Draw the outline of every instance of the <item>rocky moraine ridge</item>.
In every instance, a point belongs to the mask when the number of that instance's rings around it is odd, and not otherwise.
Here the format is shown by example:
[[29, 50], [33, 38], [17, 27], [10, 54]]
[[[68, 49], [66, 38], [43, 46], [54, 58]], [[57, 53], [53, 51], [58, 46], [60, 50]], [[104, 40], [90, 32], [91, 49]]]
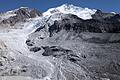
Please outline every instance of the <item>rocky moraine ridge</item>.
[[[12, 31], [10, 31], [6, 33], [0, 33], [0, 36], [4, 34], [10, 39], [8, 40], [1, 38], [0, 38], [2, 45], [0, 49], [1, 50], [0, 75], [1, 76], [3, 80], [7, 80], [11, 79], [12, 80], [11, 76], [21, 80], [37, 80], [35, 79], [42, 80], [120, 80], [120, 24], [120, 14], [114, 13], [109, 13], [103, 12], [100, 10], [94, 10], [86, 8], [82, 8], [71, 5], [65, 4], [60, 7], [54, 8], [51, 9], [46, 12], [42, 13], [37, 10], [33, 9], [32, 10], [28, 8], [21, 8], [13, 11], [11, 14], [15, 14], [15, 15], [8, 18], [5, 18], [1, 17], [1, 22], [0, 27], [3, 27], [3, 25], [7, 25], [8, 26], [4, 29], [9, 29], [9, 25], [11, 28], [13, 25]], [[70, 14], [73, 13], [78, 12], [78, 10], [80, 14]], [[14, 48], [20, 44], [22, 45], [18, 48]], [[17, 30], [17, 26], [21, 26], [22, 28], [18, 28]], [[23, 23], [24, 27], [19, 24]], [[5, 63], [5, 58], [6, 60], [7, 63]], [[84, 16], [79, 16], [81, 15], [86, 15]], [[14, 26], [15, 28], [13, 32], [13, 30]], [[8, 79], [7, 77], [11, 77]], [[87, 19], [86, 17], [87, 14]], [[15, 40], [15, 45], [14, 43]]]

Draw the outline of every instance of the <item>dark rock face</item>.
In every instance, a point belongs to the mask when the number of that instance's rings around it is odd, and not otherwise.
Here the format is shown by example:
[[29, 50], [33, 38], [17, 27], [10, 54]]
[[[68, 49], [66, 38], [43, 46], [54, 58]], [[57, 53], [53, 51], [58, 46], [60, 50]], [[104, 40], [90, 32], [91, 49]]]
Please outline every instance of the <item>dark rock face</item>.
[[64, 29], [64, 30], [69, 31], [73, 31], [77, 33], [86, 32], [101, 33], [119, 33], [120, 31], [120, 21], [117, 19], [120, 19], [118, 14], [117, 14], [113, 16], [109, 18], [109, 17], [104, 18], [100, 19], [96, 19], [82, 20], [78, 18], [75, 18], [75, 20], [69, 19], [66, 18], [61, 20], [62, 21], [55, 21], [54, 24], [49, 27], [49, 31], [51, 35], [50, 35], [51, 37], [54, 32], [55, 32], [55, 33], [60, 31]]
[[37, 52], [41, 50], [42, 49], [38, 47], [34, 47], [30, 49], [30, 51], [35, 52]]
[[17, 16], [11, 16], [10, 18], [6, 19], [1, 22], [3, 24], [10, 24], [10, 26], [14, 26], [17, 22], [23, 22], [27, 19], [30, 18], [34, 18], [38, 16], [42, 16], [42, 13], [35, 9], [23, 8], [21, 8], [19, 9], [14, 12], [16, 15]]
[[101, 19], [111, 17], [116, 15], [112, 13], [104, 13], [100, 10], [98, 10], [95, 12], [96, 13], [92, 15], [93, 20], [94, 19], [96, 19], [100, 20]]
[[29, 18], [30, 17], [29, 14], [29, 10], [26, 8], [20, 8], [19, 10], [15, 11], [15, 15], [16, 13], [18, 17], [22, 19], [23, 18]]
[[26, 43], [28, 46], [33, 46], [34, 43], [29, 40], [27, 40]]
[[45, 47], [41, 47], [45, 50], [44, 53], [41, 55], [45, 56], [49, 56], [58, 57], [59, 55], [59, 57], [63, 55], [68, 55], [68, 53], [72, 53], [72, 51], [70, 50], [64, 49], [58, 46], [50, 46], [52, 47], [47, 46]]
[[86, 29], [83, 25], [85, 24], [82, 24], [84, 20], [81, 19], [74, 15], [68, 14], [68, 17], [65, 18], [60, 21], [54, 21], [54, 24], [49, 27], [50, 36], [52, 36], [53, 33], [56, 33], [62, 31], [60, 30], [73, 31], [78, 32], [78, 33], [82, 31], [85, 31]]
[[42, 16], [42, 13], [39, 11], [35, 9], [32, 9], [30, 12], [30, 17], [33, 18], [37, 16]]

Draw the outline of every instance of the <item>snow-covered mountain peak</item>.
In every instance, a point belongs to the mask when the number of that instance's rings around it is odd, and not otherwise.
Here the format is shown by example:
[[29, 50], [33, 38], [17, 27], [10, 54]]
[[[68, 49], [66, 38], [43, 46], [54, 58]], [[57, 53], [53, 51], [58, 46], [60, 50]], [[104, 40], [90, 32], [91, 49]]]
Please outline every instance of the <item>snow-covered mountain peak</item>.
[[4, 15], [7, 14], [7, 15], [14, 14], [16, 14], [14, 13], [21, 9], [31, 10], [27, 7], [21, 7], [13, 10], [12, 10], [5, 12], [6, 13], [1, 13], [0, 17], [2, 14]]
[[62, 6], [54, 8], [52, 8], [45, 12], [44, 13], [43, 15], [46, 16], [52, 15], [60, 13], [67, 14], [72, 14], [76, 15], [81, 18], [84, 19], [91, 19], [92, 17], [90, 16], [96, 12], [96, 10], [95, 9], [91, 9], [78, 7], [71, 4], [63, 4]]
[[23, 8], [28, 9], [28, 7], [22, 7], [24, 6], [20, 7], [19, 9]]
[[71, 4], [64, 4], [61, 6], [57, 8], [61, 9], [60, 8], [64, 10], [65, 11], [72, 10], [73, 11], [82, 10], [83, 8], [75, 6]]
[[28, 7], [21, 7], [14, 10], [11, 10], [0, 14], [0, 16], [1, 20], [8, 19], [9, 18], [17, 15], [16, 12], [21, 9], [28, 9]]
[[17, 23], [20, 22], [24, 22], [28, 19], [34, 18], [42, 16], [42, 13], [36, 9], [32, 8], [33, 9], [26, 7], [21, 7], [19, 8], [18, 8], [14, 10], [9, 11], [5, 13], [0, 14], [0, 23], [3, 25], [7, 25], [5, 24], [12, 26], [13, 26]]
[[[6, 13], [1, 13], [0, 16], [2, 19], [6, 19], [10, 17], [15, 16], [18, 14], [20, 15], [23, 14], [21, 15], [26, 15], [30, 16], [28, 15], [38, 16], [42, 15], [43, 14], [39, 11], [33, 8], [25, 7], [21, 7], [10, 11], [4, 12]], [[33, 15], [33, 14], [34, 14], [35, 15]]]

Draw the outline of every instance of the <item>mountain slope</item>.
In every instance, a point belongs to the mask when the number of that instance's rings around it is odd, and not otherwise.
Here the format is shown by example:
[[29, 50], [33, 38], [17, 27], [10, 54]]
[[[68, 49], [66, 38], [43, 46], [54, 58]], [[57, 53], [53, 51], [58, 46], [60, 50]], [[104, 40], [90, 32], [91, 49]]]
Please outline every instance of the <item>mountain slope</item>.
[[[55, 80], [75, 80], [73, 79], [82, 80], [118, 80], [120, 79], [119, 72], [120, 67], [119, 66], [119, 58], [118, 58], [120, 50], [119, 51], [120, 46], [119, 45], [120, 39], [120, 35], [119, 30], [120, 32], [120, 27], [119, 14], [107, 13], [101, 12], [103, 11], [98, 10], [93, 14], [90, 16], [93, 18], [85, 20], [85, 18], [82, 18], [77, 15], [72, 14], [68, 14], [58, 11], [58, 10], [54, 12], [55, 7], [51, 16], [51, 12], [47, 14], [51, 17], [46, 16], [47, 20], [45, 25], [39, 27], [36, 31], [29, 35], [29, 37], [27, 41], [26, 42], [27, 45], [30, 50], [36, 47], [38, 47], [42, 49], [40, 50], [35, 50], [36, 54], [36, 55], [41, 54], [47, 58], [52, 62], [54, 62], [60, 66], [61, 67], [56, 69], [61, 72], [58, 72], [58, 74], [55, 70], [56, 75], [54, 79]], [[58, 78], [57, 76], [62, 76]], [[57, 62], [60, 61], [59, 63]]]

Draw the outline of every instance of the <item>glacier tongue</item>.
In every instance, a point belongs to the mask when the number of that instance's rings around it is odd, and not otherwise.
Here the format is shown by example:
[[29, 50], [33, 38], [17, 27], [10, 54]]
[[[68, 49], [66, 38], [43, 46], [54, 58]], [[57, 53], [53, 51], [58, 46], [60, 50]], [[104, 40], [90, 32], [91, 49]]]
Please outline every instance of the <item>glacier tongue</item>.
[[[15, 64], [18, 64], [22, 66], [25, 64], [26, 65], [34, 66], [35, 65], [36, 67], [40, 67], [37, 69], [41, 70], [40, 69], [44, 71], [45, 70], [43, 69], [48, 70], [44, 72], [46, 72], [46, 76], [41, 80], [47, 79], [50, 80], [48, 79], [52, 76], [51, 75], [53, 72], [54, 67], [48, 60], [41, 56], [39, 57], [35, 55], [31, 52], [28, 49], [26, 44], [25, 43], [26, 39], [27, 40], [28, 35], [38, 27], [43, 24], [40, 17], [32, 19], [28, 22], [24, 23], [24, 27], [21, 29], [14, 29], [9, 31], [11, 32], [0, 32], [0, 40], [4, 42], [8, 49], [9, 50], [9, 54], [15, 56], [16, 60], [17, 63]], [[18, 65], [11, 65], [13, 68], [18, 66], [19, 67]], [[5, 78], [0, 77], [0, 80], [2, 79], [2, 80]], [[19, 79], [21, 80], [27, 80], [26, 78], [24, 79]], [[23, 61], [25, 62], [21, 64], [20, 62]], [[32, 75], [34, 74], [32, 73], [29, 74], [34, 76], [36, 75]], [[29, 58], [32, 62], [33, 60], [33, 63], [29, 61]], [[13, 78], [9, 79], [11, 80]], [[35, 74], [38, 75], [40, 74]], [[48, 76], [47, 74], [48, 72]], [[17, 77], [19, 78], [19, 76]], [[8, 80], [7, 78], [6, 80]], [[32, 80], [34, 80], [33, 78]], [[50, 67], [47, 67], [48, 66]]]
[[96, 10], [94, 9], [83, 8], [75, 6], [71, 4], [69, 5], [70, 4], [65, 4], [61, 6], [56, 8], [52, 8], [42, 14], [45, 16], [48, 16], [60, 13], [67, 14], [72, 14], [76, 15], [81, 18], [84, 19], [91, 19], [92, 18], [91, 15], [94, 14], [95, 14]]

